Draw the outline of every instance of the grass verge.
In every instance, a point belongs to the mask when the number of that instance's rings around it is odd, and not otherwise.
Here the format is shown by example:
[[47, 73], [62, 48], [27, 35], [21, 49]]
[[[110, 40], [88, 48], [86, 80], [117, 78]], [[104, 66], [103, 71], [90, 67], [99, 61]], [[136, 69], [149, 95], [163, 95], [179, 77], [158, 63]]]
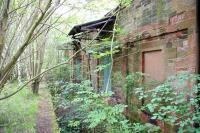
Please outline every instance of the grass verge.
[[[7, 99], [0, 101], [0, 128], [3, 128], [5, 133], [35, 133], [36, 117], [38, 106], [38, 100], [39, 98], [37, 96], [33, 95], [30, 89], [26, 87], [21, 91], [15, 95]], [[17, 89], [17, 83], [10, 83], [8, 84], [7, 84], [3, 92], [2, 91], [3, 95], [6, 95], [6, 93], [10, 93], [12, 90], [13, 92], [16, 87]]]

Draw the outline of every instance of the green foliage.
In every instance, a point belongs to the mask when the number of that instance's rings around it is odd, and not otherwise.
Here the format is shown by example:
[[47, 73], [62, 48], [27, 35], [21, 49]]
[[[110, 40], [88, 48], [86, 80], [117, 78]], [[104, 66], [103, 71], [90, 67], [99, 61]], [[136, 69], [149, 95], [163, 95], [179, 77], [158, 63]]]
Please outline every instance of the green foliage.
[[[111, 95], [109, 94], [99, 94], [94, 92], [90, 86], [90, 82], [86, 81], [85, 81], [80, 84], [76, 84], [70, 83], [68, 84], [63, 92], [59, 97], [60, 99], [62, 96], [62, 100], [58, 100], [61, 101], [60, 105], [67, 107], [71, 106], [76, 107], [78, 106], [78, 108], [74, 108], [73, 112], [79, 112], [79, 115], [74, 116], [77, 117], [72, 119], [71, 119], [69, 123], [70, 126], [80, 124], [80, 122], [77, 122], [77, 119], [83, 123], [86, 127], [84, 128], [88, 128], [88, 130], [95, 128], [101, 124], [104, 123], [106, 125], [110, 127], [114, 126], [119, 120], [120, 119], [125, 118], [122, 114], [123, 111], [125, 107], [124, 105], [117, 105], [113, 107], [107, 104], [106, 98], [109, 98], [107, 97]], [[71, 121], [76, 120], [73, 122]], [[124, 126], [120, 127], [123, 128], [123, 127]]]
[[71, 68], [70, 65], [64, 65], [62, 66], [57, 69], [53, 70], [53, 71], [52, 73], [48, 73], [46, 76], [47, 82], [50, 84], [54, 84], [54, 82], [60, 82], [69, 81], [70, 79], [70, 72]]
[[172, 76], [164, 83], [151, 90], [147, 92], [141, 92], [142, 88], [141, 90], [140, 87], [136, 93], [139, 93], [141, 99], [142, 98], [146, 98], [150, 100], [150, 102], [147, 102], [142, 109], [149, 112], [153, 115], [152, 119], [157, 119], [170, 123], [177, 125], [179, 127], [179, 131], [180, 133], [185, 132], [196, 132], [200, 130], [199, 128], [195, 128], [194, 129], [193, 124], [200, 124], [200, 109], [198, 104], [199, 96], [195, 96], [198, 92], [200, 85], [199, 83], [200, 77], [199, 75], [194, 75], [186, 73], [181, 73], [176, 76]]
[[116, 24], [116, 28], [114, 29], [116, 34], [117, 35], [121, 36], [125, 36], [128, 35], [129, 32], [128, 32], [122, 27], [118, 24]]
[[162, 17], [164, 7], [164, 3], [163, 0], [157, 0], [157, 4], [158, 2], [157, 7], [157, 15], [160, 17]]
[[125, 81], [122, 75], [121, 71], [117, 71], [119, 72], [114, 72], [112, 75], [112, 82], [113, 86], [118, 87], [122, 87], [120, 88], [124, 87]]
[[95, 71], [93, 72], [99, 72], [103, 70], [111, 65], [109, 62], [108, 64], [102, 65], [97, 65]]
[[[124, 90], [125, 88], [127, 103], [129, 106], [129, 108], [135, 109], [134, 105], [135, 106], [138, 106], [135, 104], [131, 103], [131, 100], [135, 94], [136, 89], [139, 88], [142, 90], [144, 90], [144, 85], [142, 84], [143, 76], [145, 75], [140, 72], [136, 72], [136, 73], [129, 74], [126, 78], [125, 85]], [[140, 100], [142, 100], [141, 98]]]
[[[93, 44], [87, 48], [87, 51], [92, 54], [95, 58], [102, 58], [106, 56], [108, 56], [115, 53], [119, 52], [118, 47], [119, 49], [119, 43], [116, 41], [112, 42], [110, 38], [104, 38], [106, 39], [103, 39], [99, 42], [95, 43], [97, 44]], [[112, 51], [110, 51], [111, 47], [111, 43], [112, 45]]]
[[146, 132], [147, 127], [138, 123], [130, 123], [123, 114], [124, 110], [127, 106], [122, 104], [118, 104], [114, 105], [108, 103], [112, 100], [112, 94], [102, 93], [103, 94], [96, 93], [90, 85], [91, 83], [88, 81], [83, 81], [83, 82], [79, 84], [69, 83], [65, 86], [62, 92], [56, 96], [57, 101], [56, 106], [69, 110], [71, 110], [66, 112], [66, 115], [62, 116], [59, 120], [60, 125], [62, 128], [62, 132], [79, 132], [85, 130], [89, 132], [94, 130], [99, 133], [103, 132], [112, 133], [119, 133], [124, 132], [122, 133], [142, 132], [140, 133]]
[[107, 50], [103, 52], [94, 53], [94, 57], [97, 58], [102, 58], [109, 55], [119, 52], [119, 50], [115, 50], [111, 51]]
[[0, 8], [1, 8], [3, 1], [4, 0], [1, 0], [0, 3]]
[[126, 78], [126, 84], [125, 89], [132, 93], [134, 93], [132, 92], [136, 89], [135, 88], [141, 87], [144, 74], [140, 72], [136, 72], [136, 73], [129, 74]]
[[133, 1], [134, 0], [118, 0], [121, 5], [124, 6], [130, 6]]
[[[8, 99], [1, 101], [0, 102], [0, 127], [4, 127], [5, 132], [8, 133], [21, 132], [26, 133], [24, 132], [31, 133], [35, 133], [36, 116], [38, 104], [38, 98], [34, 95], [32, 93], [30, 89], [29, 88], [25, 88], [17, 94]], [[17, 84], [15, 83], [10, 83], [6, 85], [5, 91], [1, 92], [4, 94], [10, 93], [12, 90], [13, 92], [15, 87], [16, 89]]]

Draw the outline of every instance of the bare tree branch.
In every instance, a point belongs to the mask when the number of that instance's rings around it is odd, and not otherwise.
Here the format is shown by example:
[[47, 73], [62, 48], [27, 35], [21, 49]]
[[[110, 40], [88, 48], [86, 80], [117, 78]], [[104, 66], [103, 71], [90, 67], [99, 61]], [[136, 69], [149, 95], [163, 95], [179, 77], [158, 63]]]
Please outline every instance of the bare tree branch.
[[17, 11], [18, 10], [23, 8], [26, 7], [26, 8], [35, 2], [35, 0], [34, 0], [29, 3], [25, 5], [19, 7], [9, 12], [8, 14], [11, 14]]
[[[51, 5], [52, 0], [49, 0], [46, 6], [44, 12], [45, 10], [44, 14], [42, 14], [40, 15], [38, 20], [34, 23], [32, 27], [28, 33], [26, 38], [23, 44], [18, 50], [14, 56], [12, 57], [11, 61], [7, 64], [3, 70], [0, 70], [1, 76], [2, 77], [4, 77], [5, 74], [11, 69], [13, 65], [15, 65], [18, 59], [23, 52], [29, 44], [29, 42], [35, 30], [43, 19], [45, 15], [46, 11], [47, 12]], [[4, 80], [1, 79], [0, 84], [0, 88], [2, 88], [5, 83], [5, 77]]]
[[20, 87], [14, 92], [8, 95], [1, 98], [0, 99], [1, 100], [7, 99], [8, 98], [16, 94], [20, 91], [27, 85], [31, 82], [39, 77], [44, 74], [52, 70], [61, 66], [69, 63], [76, 55], [87, 47], [87, 45], [88, 45], [92, 44], [99, 35], [104, 28], [107, 24], [109, 20], [110, 19], [111, 19], [112, 16], [116, 14], [119, 10], [118, 10], [111, 16], [110, 17], [100, 30], [98, 32], [94, 38], [87, 44], [83, 47], [81, 48], [77, 51], [66, 61], [56, 65], [52, 67], [47, 69], [34, 77], [28, 81], [23, 85]]

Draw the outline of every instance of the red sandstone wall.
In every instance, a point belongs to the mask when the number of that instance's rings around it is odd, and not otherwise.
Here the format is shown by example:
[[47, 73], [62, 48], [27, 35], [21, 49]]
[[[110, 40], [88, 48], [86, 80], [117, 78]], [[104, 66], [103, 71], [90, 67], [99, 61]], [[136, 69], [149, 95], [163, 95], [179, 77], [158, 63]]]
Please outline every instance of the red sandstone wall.
[[[118, 36], [119, 41], [124, 44], [125, 48], [123, 48], [121, 56], [129, 55], [121, 58], [120, 64], [114, 64], [114, 71], [122, 71], [123, 74], [129, 72], [129, 73], [139, 71], [145, 72], [150, 71], [151, 67], [156, 67], [150, 63], [164, 63], [161, 68], [164, 78], [160, 78], [161, 81], [165, 79], [169, 76], [178, 73], [182, 71], [188, 71], [192, 73], [197, 73], [197, 54], [196, 27], [196, 5], [195, 0], [134, 0], [134, 4], [130, 7], [125, 9], [121, 12], [117, 23], [120, 25], [123, 30], [123, 34]], [[168, 133], [174, 132], [171, 126], [167, 125], [160, 121], [155, 122], [161, 127], [163, 132]], [[157, 59], [152, 56], [150, 59], [145, 57], [145, 53], [152, 52], [160, 50], [162, 58]], [[150, 117], [141, 112], [137, 112], [141, 119], [145, 121], [150, 121]], [[131, 114], [129, 111], [129, 115], [135, 117], [135, 114]], [[156, 75], [151, 75], [152, 73], [149, 75], [153, 77]], [[148, 68], [146, 68], [149, 63]], [[135, 102], [135, 99], [132, 100]], [[162, 1], [161, 3], [158, 1]]]
[[[140, 43], [141, 47], [141, 53], [148, 51], [158, 50], [162, 50], [163, 55], [165, 64], [165, 73], [166, 77], [170, 75], [184, 70], [184, 71], [197, 72], [197, 61], [196, 57], [197, 51], [196, 35], [195, 31], [196, 27], [196, 19], [195, 0], [161, 0], [164, 3], [158, 4], [160, 0], [140, 0], [135, 0], [133, 6], [129, 8], [123, 10], [120, 16], [118, 23], [125, 31], [126, 35], [119, 36], [121, 42], [125, 44], [128, 42], [133, 45]], [[135, 60], [136, 48], [132, 47], [134, 48], [129, 49], [128, 64], [128, 68], [130, 72], [135, 71], [134, 62], [139, 66], [139, 70], [142, 71], [142, 56], [140, 56], [140, 61], [138, 65]], [[139, 36], [140, 40], [136, 40]]]

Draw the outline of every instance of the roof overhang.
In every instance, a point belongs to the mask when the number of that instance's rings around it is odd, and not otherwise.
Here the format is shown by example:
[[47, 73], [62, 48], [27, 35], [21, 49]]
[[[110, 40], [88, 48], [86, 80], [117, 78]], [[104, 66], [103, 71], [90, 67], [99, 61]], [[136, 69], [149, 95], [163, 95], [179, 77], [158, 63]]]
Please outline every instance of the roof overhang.
[[69, 35], [73, 36], [82, 32], [89, 31], [96, 31], [97, 29], [101, 29], [103, 33], [104, 32], [109, 32], [111, 31], [106, 31], [106, 27], [112, 25], [114, 25], [114, 23], [116, 19], [116, 17], [114, 16], [110, 17], [108, 17], [94, 21], [93, 21], [86, 23], [74, 26], [68, 34]]

